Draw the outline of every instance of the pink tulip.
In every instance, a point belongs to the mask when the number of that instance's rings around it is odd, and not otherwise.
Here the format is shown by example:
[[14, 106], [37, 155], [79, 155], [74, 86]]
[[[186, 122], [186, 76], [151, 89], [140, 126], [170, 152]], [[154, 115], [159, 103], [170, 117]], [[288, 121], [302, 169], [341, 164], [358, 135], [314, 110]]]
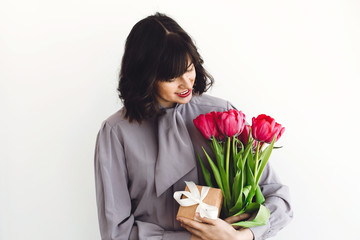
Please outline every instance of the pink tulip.
[[231, 109], [228, 111], [222, 112], [218, 112], [216, 118], [216, 124], [220, 132], [221, 133], [226, 136], [231, 137], [239, 135], [243, 130], [245, 125], [245, 116], [241, 111], [233, 110], [235, 109]]
[[285, 128], [281, 126], [281, 124], [276, 123], [274, 119], [264, 114], [260, 114], [257, 118], [253, 117], [252, 120], [252, 126], [251, 126], [253, 138], [258, 141], [261, 142], [271, 143], [275, 135], [277, 136], [275, 141], [276, 141], [280, 138], [283, 133], [285, 129]]
[[197, 128], [202, 134], [205, 138], [210, 140], [213, 136], [214, 137], [217, 139], [220, 137], [217, 128], [215, 121], [216, 112], [212, 112], [204, 115], [202, 114], [200, 115], [192, 121]]

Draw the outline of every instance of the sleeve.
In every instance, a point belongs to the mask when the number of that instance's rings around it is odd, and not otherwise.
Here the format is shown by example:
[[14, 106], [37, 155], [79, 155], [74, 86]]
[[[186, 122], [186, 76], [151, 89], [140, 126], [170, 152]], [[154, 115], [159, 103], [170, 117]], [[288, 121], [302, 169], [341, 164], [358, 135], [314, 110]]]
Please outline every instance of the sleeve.
[[105, 121], [102, 125], [97, 137], [96, 142], [94, 160], [96, 196], [97, 203], [98, 216], [101, 238], [103, 240], [136, 240], [140, 239], [159, 240], [170, 240], [190, 239], [190, 234], [185, 231], [178, 232], [166, 231], [159, 226], [155, 224], [145, 222], [137, 221], [131, 211], [131, 200], [128, 189], [128, 177], [124, 154], [123, 146], [116, 133]]
[[274, 236], [277, 232], [283, 228], [292, 220], [293, 216], [293, 212], [290, 203], [290, 195], [288, 187], [282, 184], [279, 179], [275, 172], [268, 163], [267, 164], [261, 177], [259, 184], [265, 198], [266, 199], [264, 205], [269, 209], [271, 213], [269, 221], [266, 225], [250, 228], [254, 235], [254, 240], [262, 240]]

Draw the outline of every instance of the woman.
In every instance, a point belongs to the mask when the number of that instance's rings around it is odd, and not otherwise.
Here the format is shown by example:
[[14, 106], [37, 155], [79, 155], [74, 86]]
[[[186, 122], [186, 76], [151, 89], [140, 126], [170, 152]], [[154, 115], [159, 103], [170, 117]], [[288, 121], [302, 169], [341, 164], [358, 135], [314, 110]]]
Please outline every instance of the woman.
[[119, 95], [125, 106], [103, 122], [96, 141], [95, 161], [96, 192], [101, 236], [103, 240], [120, 239], [263, 239], [274, 234], [288, 223], [292, 216], [287, 187], [282, 185], [271, 168], [267, 166], [260, 183], [266, 198], [265, 205], [272, 211], [269, 223], [265, 226], [235, 230], [229, 223], [236, 222], [249, 216], [243, 215], [222, 220], [201, 219], [203, 223], [180, 218], [176, 220], [176, 214], [179, 206], [173, 198], [173, 192], [185, 189], [185, 181], [192, 181], [201, 185], [205, 185], [195, 156], [195, 152], [202, 153], [201, 146], [207, 146], [206, 141], [193, 125], [192, 120], [199, 115], [212, 111], [224, 111], [232, 108], [230, 102], [203, 94], [213, 84], [213, 79], [202, 66], [203, 61], [189, 35], [172, 19], [163, 14], [157, 13], [138, 22], [131, 31], [127, 39], [121, 67], [119, 85]]

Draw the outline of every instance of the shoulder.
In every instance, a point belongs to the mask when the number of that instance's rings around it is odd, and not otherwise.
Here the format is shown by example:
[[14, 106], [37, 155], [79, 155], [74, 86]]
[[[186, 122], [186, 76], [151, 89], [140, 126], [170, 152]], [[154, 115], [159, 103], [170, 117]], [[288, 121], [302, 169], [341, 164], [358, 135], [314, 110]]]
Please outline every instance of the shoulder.
[[191, 100], [188, 104], [191, 106], [196, 107], [214, 109], [223, 109], [224, 111], [229, 109], [231, 108], [231, 104], [226, 100], [216, 97], [205, 94], [201, 94], [203, 95], [194, 95]]
[[112, 128], [116, 127], [120, 125], [125, 125], [129, 122], [128, 121], [124, 116], [124, 108], [121, 108], [116, 112], [112, 114], [108, 117], [102, 122], [102, 125], [106, 125], [107, 127]]
[[137, 136], [143, 136], [144, 134], [148, 134], [148, 133], [153, 127], [152, 123], [154, 122], [151, 120], [145, 120], [140, 124], [136, 121], [129, 122], [127, 118], [125, 118], [125, 110], [126, 109], [122, 108], [121, 109], [111, 115], [102, 122], [101, 130], [102, 129], [112, 134], [117, 136], [117, 138], [121, 139], [125, 139], [126, 136], [131, 136], [135, 138]]
[[129, 122], [127, 118], [125, 118], [125, 111], [124, 107], [123, 107], [105, 119], [102, 123], [102, 128], [105, 128], [112, 132], [114, 131], [118, 133], [118, 134], [121, 132], [125, 130], [125, 131], [137, 129], [141, 126], [140, 125], [137, 121]]

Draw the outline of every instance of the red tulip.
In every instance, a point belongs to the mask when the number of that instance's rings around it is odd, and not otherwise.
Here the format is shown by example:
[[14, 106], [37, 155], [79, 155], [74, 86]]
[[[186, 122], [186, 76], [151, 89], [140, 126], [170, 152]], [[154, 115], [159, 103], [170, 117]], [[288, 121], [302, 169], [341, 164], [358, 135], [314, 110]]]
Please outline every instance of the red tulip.
[[243, 130], [245, 125], [245, 116], [241, 111], [233, 110], [235, 109], [231, 109], [228, 111], [222, 112], [218, 112], [216, 118], [216, 124], [220, 132], [221, 133], [226, 136], [231, 137], [239, 135]]
[[204, 115], [202, 114], [200, 115], [192, 121], [197, 128], [202, 134], [205, 138], [210, 140], [213, 137], [218, 138], [220, 137], [217, 128], [215, 121], [216, 112], [212, 112]]
[[250, 126], [249, 125], [245, 125], [243, 130], [239, 136], [238, 137], [239, 140], [243, 143], [244, 147], [247, 145], [249, 136], [250, 128]]
[[252, 126], [251, 126], [253, 138], [258, 141], [261, 142], [271, 143], [275, 135], [277, 136], [275, 141], [276, 141], [280, 138], [283, 133], [285, 129], [285, 128], [281, 126], [281, 124], [276, 123], [274, 119], [264, 114], [260, 114], [257, 118], [253, 117], [252, 120]]
[[[244, 147], [245, 149], [248, 143], [249, 136], [251, 127], [249, 125], [245, 125], [244, 129], [238, 137], [238, 138], [242, 143]], [[256, 149], [256, 148], [259, 143], [258, 141], [254, 140], [252, 146], [253, 144], [253, 149], [257, 150]], [[260, 146], [262, 146], [263, 143], [262, 142]]]

